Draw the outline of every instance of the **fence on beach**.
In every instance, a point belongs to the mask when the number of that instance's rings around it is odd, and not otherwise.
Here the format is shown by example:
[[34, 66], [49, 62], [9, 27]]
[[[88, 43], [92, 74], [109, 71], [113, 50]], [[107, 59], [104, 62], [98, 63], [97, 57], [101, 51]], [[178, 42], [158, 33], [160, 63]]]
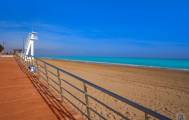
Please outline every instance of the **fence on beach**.
[[51, 64], [50, 64], [43, 60], [38, 58], [28, 57], [26, 56], [16, 55], [17, 58], [32, 71], [39, 76], [39, 80], [40, 80], [45, 84], [46, 84], [49, 89], [61, 100], [63, 101], [67, 101], [74, 108], [82, 114], [84, 119], [93, 120], [128, 120], [132, 119], [143, 120], [171, 120], [171, 119], [159, 113], [145, 107], [141, 105], [126, 98], [116, 94], [106, 89], [92, 83], [80, 77], [61, 68], [59, 68]]

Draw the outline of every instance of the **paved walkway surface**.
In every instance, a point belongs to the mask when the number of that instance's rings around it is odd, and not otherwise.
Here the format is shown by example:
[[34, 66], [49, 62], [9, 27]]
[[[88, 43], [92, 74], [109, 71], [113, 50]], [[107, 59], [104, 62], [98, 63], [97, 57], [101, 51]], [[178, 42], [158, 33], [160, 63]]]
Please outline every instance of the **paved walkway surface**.
[[56, 116], [49, 107], [44, 100], [40, 95], [31, 82], [31, 81], [27, 76], [20, 68], [14, 58], [4, 58], [0, 57], [0, 120], [56, 120], [57, 118]]

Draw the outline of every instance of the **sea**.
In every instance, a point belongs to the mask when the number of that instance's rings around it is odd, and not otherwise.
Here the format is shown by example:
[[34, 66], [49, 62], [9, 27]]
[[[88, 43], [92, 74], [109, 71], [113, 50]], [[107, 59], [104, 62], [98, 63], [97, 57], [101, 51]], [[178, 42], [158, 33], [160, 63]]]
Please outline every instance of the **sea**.
[[87, 62], [103, 64], [114, 64], [125, 65], [134, 66], [149, 67], [160, 68], [169, 69], [184, 70], [189, 71], [189, 59], [172, 59], [154, 58], [137, 58], [119, 57], [95, 57], [77, 56], [38, 56], [36, 57], [52, 59], [65, 60], [74, 61]]

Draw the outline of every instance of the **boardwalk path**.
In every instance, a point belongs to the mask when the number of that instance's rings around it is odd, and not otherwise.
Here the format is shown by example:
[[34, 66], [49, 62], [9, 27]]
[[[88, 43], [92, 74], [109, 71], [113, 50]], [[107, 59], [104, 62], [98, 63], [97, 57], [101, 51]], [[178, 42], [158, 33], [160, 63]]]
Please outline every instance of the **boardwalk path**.
[[57, 115], [56, 112], [53, 108], [53, 103], [51, 103], [55, 100], [50, 100], [50, 98], [43, 95], [44, 92], [39, 93], [41, 92], [37, 91], [37, 88], [39, 91], [40, 87], [41, 86], [37, 87], [33, 84], [32, 84], [31, 80], [20, 68], [18, 64], [14, 58], [4, 58], [0, 57], [0, 120], [47, 120], [68, 119], [74, 119], [73, 116], [68, 116], [71, 115], [66, 113], [70, 113], [65, 110], [67, 109], [64, 110], [63, 111], [59, 104], [59, 112]]

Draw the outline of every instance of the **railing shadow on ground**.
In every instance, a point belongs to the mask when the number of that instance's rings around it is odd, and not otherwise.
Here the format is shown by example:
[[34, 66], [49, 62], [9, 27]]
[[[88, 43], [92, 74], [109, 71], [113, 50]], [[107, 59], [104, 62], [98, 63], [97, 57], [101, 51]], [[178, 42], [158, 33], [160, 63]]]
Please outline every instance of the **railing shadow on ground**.
[[[97, 120], [133, 120], [137, 119], [144, 120], [171, 120], [171, 119], [161, 114], [143, 106], [138, 103], [134, 102], [113, 92], [94, 84], [80, 77], [51, 64], [44, 61], [38, 58], [22, 55], [16, 55], [15, 57], [20, 65], [31, 78], [32, 76], [32, 81], [40, 93], [42, 90], [41, 96], [44, 97], [43, 94], [49, 97], [47, 100], [45, 99], [52, 110], [56, 115], [59, 120], [61, 115], [65, 119], [69, 118], [70, 119], [75, 119], [73, 113], [69, 112], [68, 113], [64, 111], [67, 105], [65, 102], [68, 102], [75, 109], [82, 114], [80, 119]], [[52, 108], [52, 101], [48, 101], [53, 95], [53, 99], [61, 105], [59, 98], [63, 101], [64, 99], [64, 106], [61, 112], [55, 103]], [[70, 111], [67, 108], [66, 111]]]
[[68, 106], [64, 106], [61, 101], [54, 96], [49, 90], [47, 86], [46, 86], [40, 81], [39, 80], [37, 75], [30, 74], [32, 73], [27, 70], [29, 69], [25, 67], [27, 66], [24, 66], [16, 57], [16, 60], [20, 68], [27, 76], [31, 81], [31, 82], [37, 90], [43, 99], [55, 115], [56, 116], [58, 120], [76, 120], [76, 117], [75, 119], [74, 114], [76, 114], [76, 113], [72, 111], [72, 112], [66, 107]]

